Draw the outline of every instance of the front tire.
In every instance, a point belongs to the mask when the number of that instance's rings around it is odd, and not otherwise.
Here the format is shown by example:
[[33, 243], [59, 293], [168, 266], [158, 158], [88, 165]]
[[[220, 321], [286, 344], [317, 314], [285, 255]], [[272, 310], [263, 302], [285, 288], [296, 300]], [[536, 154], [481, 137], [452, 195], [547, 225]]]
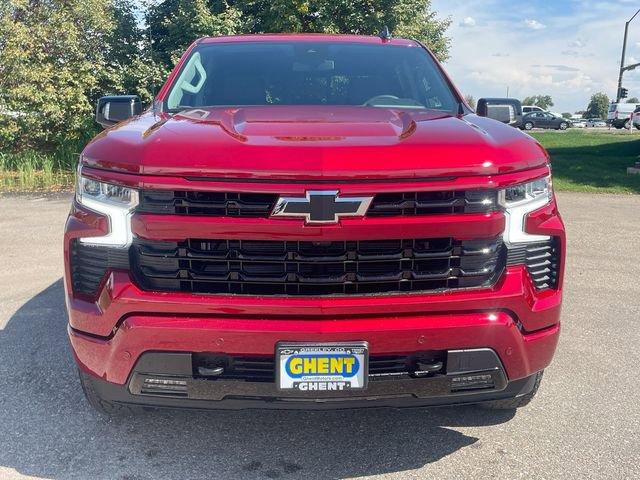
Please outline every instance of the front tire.
[[487, 402], [480, 404], [484, 408], [494, 410], [512, 410], [523, 407], [529, 404], [535, 396], [539, 388], [543, 375], [543, 370], [536, 374], [535, 383], [533, 389], [527, 394], [518, 397], [507, 399]]
[[568, 128], [568, 124], [564, 122], [562, 122], [559, 126], [559, 130], [562, 130], [563, 131], [567, 129]]
[[528, 131], [533, 129], [534, 126], [532, 122], [526, 122], [523, 127], [524, 127], [524, 129]]

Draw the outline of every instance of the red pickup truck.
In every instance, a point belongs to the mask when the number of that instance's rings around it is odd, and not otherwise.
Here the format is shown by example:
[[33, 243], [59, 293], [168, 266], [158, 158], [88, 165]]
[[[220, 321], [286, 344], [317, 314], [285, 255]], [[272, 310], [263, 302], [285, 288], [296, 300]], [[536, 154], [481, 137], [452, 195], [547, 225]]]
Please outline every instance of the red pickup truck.
[[565, 236], [552, 188], [549, 156], [535, 140], [516, 129], [474, 114], [431, 53], [418, 41], [360, 36], [318, 35], [259, 35], [199, 39], [187, 50], [146, 112], [134, 96], [103, 97], [97, 106], [97, 121], [108, 127], [85, 147], [79, 162], [77, 190], [64, 236], [65, 279], [70, 339], [86, 398], [98, 410], [111, 413], [141, 405], [200, 408], [342, 408], [375, 406], [418, 406], [479, 403], [494, 408], [515, 408], [527, 404], [536, 393], [545, 367], [550, 364], [559, 337]]

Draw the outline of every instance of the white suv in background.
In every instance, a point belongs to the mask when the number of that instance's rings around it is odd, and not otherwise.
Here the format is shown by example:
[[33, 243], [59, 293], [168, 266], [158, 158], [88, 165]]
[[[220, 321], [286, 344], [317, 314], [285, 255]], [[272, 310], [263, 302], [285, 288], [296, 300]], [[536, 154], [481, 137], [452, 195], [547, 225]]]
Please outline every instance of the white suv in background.
[[632, 113], [633, 117], [633, 124], [636, 128], [640, 130], [640, 105], [638, 105]]
[[607, 123], [618, 129], [625, 128], [629, 128], [629, 122], [632, 114], [638, 105], [626, 103], [614, 103], [610, 104], [607, 116]]

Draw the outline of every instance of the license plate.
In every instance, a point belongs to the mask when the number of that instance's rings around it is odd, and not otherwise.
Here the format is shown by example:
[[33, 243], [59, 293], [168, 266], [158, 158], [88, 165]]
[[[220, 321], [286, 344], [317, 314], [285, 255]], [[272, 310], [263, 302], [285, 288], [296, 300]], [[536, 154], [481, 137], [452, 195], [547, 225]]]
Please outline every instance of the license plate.
[[368, 347], [366, 342], [317, 344], [305, 343], [279, 343], [276, 347], [276, 380], [279, 390], [306, 392], [337, 392], [349, 390], [360, 390], [366, 388], [368, 377]]

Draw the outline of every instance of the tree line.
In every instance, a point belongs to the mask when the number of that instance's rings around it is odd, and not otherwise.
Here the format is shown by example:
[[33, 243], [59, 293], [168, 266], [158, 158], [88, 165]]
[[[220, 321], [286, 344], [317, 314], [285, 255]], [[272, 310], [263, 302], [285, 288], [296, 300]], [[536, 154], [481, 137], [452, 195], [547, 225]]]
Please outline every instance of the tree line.
[[[609, 107], [611, 102], [607, 94], [603, 92], [599, 92], [592, 95], [586, 110], [575, 113], [582, 114], [582, 118], [595, 118], [606, 119]], [[538, 106], [544, 110], [548, 110], [555, 105], [554, 104], [551, 95], [535, 95], [533, 96], [529, 96], [522, 100], [522, 105]], [[626, 103], [633, 104], [640, 104], [640, 100], [636, 97], [633, 97], [626, 100]], [[571, 118], [573, 114], [566, 112], [561, 115], [565, 118]]]
[[249, 33], [298, 32], [377, 34], [386, 24], [395, 36], [410, 37], [423, 41], [442, 61], [448, 57], [449, 39], [446, 34], [450, 21], [438, 17], [432, 9], [430, 0], [169, 0], [147, 3], [143, 8], [132, 0], [5, 0], [0, 3], [0, 150], [7, 152], [29, 149], [54, 150], [68, 142], [89, 137], [96, 131], [91, 116], [97, 98], [105, 94], [137, 93], [146, 105], [187, 46], [199, 37]]

